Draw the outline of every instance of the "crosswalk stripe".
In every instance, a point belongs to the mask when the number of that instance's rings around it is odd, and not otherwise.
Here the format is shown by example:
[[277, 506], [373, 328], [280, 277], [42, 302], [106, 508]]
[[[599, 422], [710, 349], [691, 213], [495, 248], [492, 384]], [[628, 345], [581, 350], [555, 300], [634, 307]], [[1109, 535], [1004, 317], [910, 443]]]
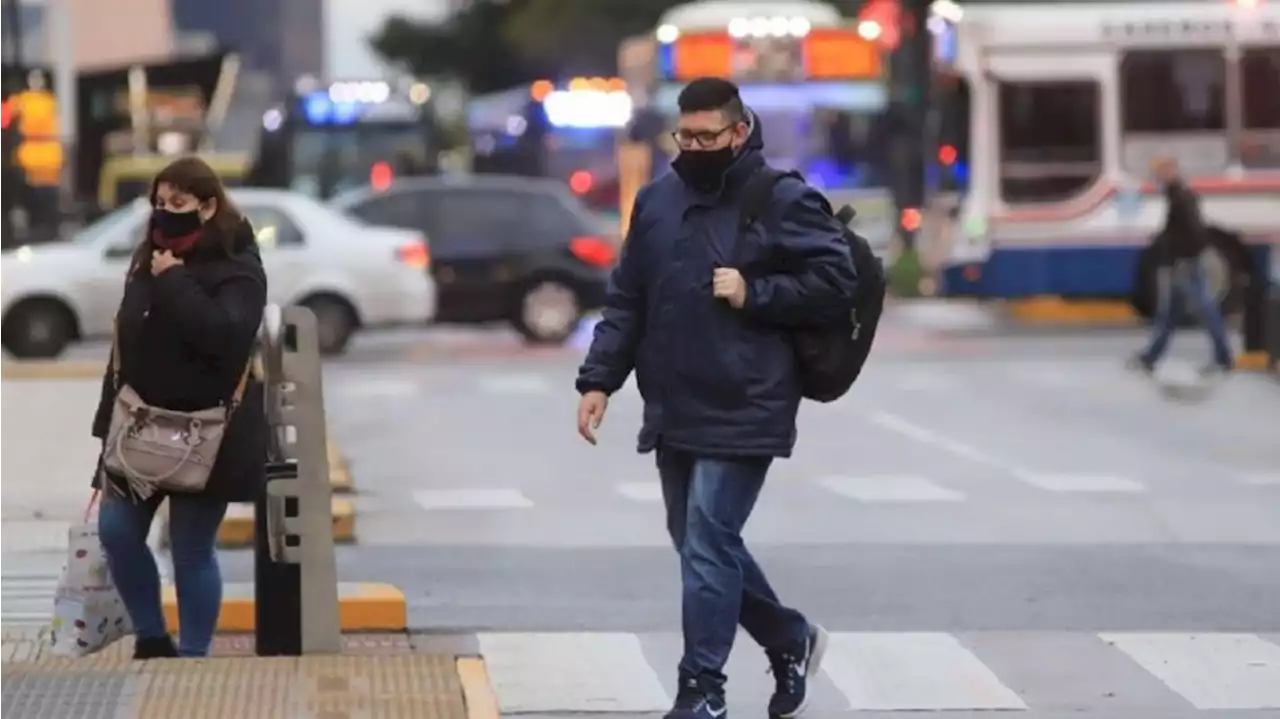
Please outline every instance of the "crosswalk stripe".
[[1280, 647], [1251, 634], [1109, 633], [1098, 635], [1127, 655], [1198, 709], [1218, 710], [1280, 708]]
[[645, 656], [639, 638], [632, 633], [563, 633], [559, 634], [480, 634], [479, 643], [502, 712], [657, 712], [669, 709], [671, 700]]
[[0, 578], [0, 623], [6, 626], [43, 626], [51, 620], [59, 577], [51, 575], [5, 575]]
[[1045, 491], [1063, 493], [1073, 492], [1090, 493], [1140, 493], [1146, 490], [1144, 485], [1125, 477], [1103, 474], [1062, 474], [1019, 472], [1017, 477], [1028, 484]]
[[661, 485], [655, 480], [644, 482], [626, 482], [615, 485], [615, 491], [620, 495], [628, 500], [645, 503], [657, 503], [663, 501]]
[[832, 633], [823, 667], [827, 675], [849, 702], [849, 708], [855, 710], [974, 710], [1027, 709], [1026, 705], [1014, 691], [1005, 686], [985, 664], [950, 635], [941, 633]]
[[838, 495], [861, 502], [946, 502], [961, 501], [965, 499], [965, 494], [944, 487], [917, 476], [861, 476], [845, 477], [827, 477], [819, 480], [819, 484]]
[[519, 490], [514, 488], [475, 488], [471, 489], [443, 489], [421, 490], [414, 493], [414, 499], [422, 508], [429, 511], [442, 510], [490, 510], [528, 508], [534, 506], [532, 501]]

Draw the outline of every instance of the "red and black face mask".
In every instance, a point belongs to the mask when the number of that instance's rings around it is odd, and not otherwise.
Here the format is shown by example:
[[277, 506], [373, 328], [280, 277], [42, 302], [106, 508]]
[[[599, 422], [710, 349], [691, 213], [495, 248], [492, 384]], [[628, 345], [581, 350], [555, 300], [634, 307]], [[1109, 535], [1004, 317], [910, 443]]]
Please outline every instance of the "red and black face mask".
[[151, 215], [151, 239], [156, 246], [178, 255], [189, 250], [198, 242], [202, 235], [204, 222], [200, 216], [198, 209], [184, 212], [175, 212], [156, 208]]

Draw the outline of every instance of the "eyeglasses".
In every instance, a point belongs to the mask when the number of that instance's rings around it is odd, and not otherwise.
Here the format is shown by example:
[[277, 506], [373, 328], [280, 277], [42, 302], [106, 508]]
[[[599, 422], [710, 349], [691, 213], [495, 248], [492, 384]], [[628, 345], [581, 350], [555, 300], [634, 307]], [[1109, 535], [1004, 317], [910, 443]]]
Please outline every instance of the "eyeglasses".
[[735, 124], [730, 124], [718, 130], [695, 131], [686, 129], [678, 129], [670, 134], [679, 147], [686, 149], [696, 146], [706, 149], [715, 145], [725, 133], [733, 129]]

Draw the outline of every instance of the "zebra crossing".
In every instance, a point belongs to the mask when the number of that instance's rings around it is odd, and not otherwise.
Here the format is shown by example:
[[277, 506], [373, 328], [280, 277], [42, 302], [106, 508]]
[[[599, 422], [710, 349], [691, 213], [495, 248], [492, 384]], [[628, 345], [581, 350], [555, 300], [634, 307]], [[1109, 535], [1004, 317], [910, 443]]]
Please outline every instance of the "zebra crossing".
[[12, 574], [5, 572], [0, 580], [0, 623], [6, 628], [35, 628], [44, 626], [50, 622], [53, 612], [54, 600], [59, 580], [59, 572], [51, 572]]
[[[1131, 716], [1218, 716], [1226, 710], [1255, 711], [1242, 716], [1275, 716], [1280, 707], [1280, 636], [1243, 633], [1109, 632], [998, 632], [954, 633], [921, 631], [917, 632], [832, 632], [822, 670], [811, 685], [810, 716], [827, 716], [846, 712], [1007, 711], [1029, 716], [1058, 712], [1087, 715], [1093, 710], [1132, 712]], [[504, 714], [594, 712], [658, 713], [670, 708], [682, 639], [674, 634], [592, 633], [478, 634], [477, 642], [497, 704]], [[742, 634], [729, 661], [727, 692], [732, 714], [764, 708], [773, 684], [762, 652]]]

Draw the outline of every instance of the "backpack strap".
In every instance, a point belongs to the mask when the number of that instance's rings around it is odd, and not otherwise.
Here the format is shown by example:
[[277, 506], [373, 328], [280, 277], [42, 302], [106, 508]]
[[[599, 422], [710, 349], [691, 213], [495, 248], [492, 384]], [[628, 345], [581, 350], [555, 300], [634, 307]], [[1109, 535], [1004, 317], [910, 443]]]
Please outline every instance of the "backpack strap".
[[739, 230], [743, 231], [759, 220], [766, 211], [773, 196], [774, 186], [785, 177], [793, 177], [803, 182], [803, 176], [797, 171], [782, 171], [766, 165], [751, 175], [744, 184], [740, 192], [738, 201], [740, 213]]

